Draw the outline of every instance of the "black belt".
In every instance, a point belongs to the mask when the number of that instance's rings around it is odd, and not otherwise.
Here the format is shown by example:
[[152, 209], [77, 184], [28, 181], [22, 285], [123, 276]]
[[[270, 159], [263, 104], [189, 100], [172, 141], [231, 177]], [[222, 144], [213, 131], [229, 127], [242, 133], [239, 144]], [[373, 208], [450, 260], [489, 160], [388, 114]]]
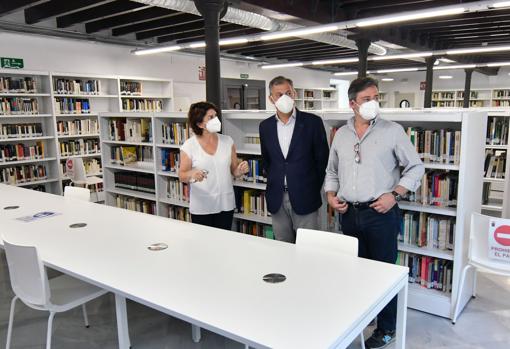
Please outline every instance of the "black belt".
[[354, 208], [359, 209], [365, 209], [370, 208], [370, 204], [371, 205], [377, 200], [371, 200], [373, 201], [363, 202], [348, 202], [348, 205]]

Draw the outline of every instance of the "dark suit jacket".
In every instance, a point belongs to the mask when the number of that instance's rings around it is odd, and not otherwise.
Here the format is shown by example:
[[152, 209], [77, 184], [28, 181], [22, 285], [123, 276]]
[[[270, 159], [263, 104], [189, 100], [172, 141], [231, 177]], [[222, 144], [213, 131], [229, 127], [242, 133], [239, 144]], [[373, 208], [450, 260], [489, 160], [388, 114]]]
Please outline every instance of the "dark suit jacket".
[[321, 118], [316, 115], [296, 110], [296, 121], [287, 157], [284, 158], [278, 139], [277, 128], [277, 120], [274, 115], [260, 123], [259, 128], [263, 165], [267, 178], [266, 200], [269, 212], [275, 213], [281, 208], [284, 190], [284, 177], [286, 176], [290, 201], [293, 209], [296, 213], [302, 215], [312, 213], [322, 205], [321, 194], [329, 153], [329, 149], [325, 129]]

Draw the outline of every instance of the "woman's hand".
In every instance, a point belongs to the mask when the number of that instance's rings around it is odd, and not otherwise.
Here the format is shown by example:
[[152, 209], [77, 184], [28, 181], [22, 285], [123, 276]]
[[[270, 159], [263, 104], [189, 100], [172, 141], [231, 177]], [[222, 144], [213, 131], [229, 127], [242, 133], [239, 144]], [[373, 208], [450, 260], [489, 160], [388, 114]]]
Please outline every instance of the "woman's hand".
[[241, 161], [243, 162], [239, 163], [235, 171], [234, 172], [234, 176], [236, 177], [240, 177], [245, 174], [249, 172], [249, 166], [247, 161]]
[[192, 169], [191, 172], [189, 182], [191, 183], [200, 182], [207, 178], [207, 176], [208, 172], [206, 170], [198, 169]]

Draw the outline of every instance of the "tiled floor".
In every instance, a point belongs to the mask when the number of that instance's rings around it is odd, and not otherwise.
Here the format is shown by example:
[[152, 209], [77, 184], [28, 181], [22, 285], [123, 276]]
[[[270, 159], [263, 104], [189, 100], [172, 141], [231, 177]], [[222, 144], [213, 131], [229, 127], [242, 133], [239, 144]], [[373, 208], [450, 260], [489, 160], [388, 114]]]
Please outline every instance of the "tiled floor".
[[[510, 280], [500, 277], [479, 275], [478, 297], [471, 301], [455, 326], [448, 320], [412, 310], [408, 311], [407, 348], [412, 349], [422, 348], [441, 349], [510, 349]], [[245, 348], [241, 344], [207, 331], [202, 331], [202, 342], [192, 343], [190, 325], [153, 310], [132, 302], [128, 302], [129, 326], [133, 349], [160, 349]], [[116, 324], [113, 297], [108, 295], [88, 304], [89, 319], [91, 326], [88, 330], [83, 325], [83, 320], [80, 308], [55, 317], [53, 337], [53, 349], [104, 349], [117, 348]], [[18, 302], [11, 349], [43, 348], [45, 341], [47, 313], [35, 311]], [[5, 343], [10, 301], [12, 296], [4, 254], [0, 251], [0, 347], [4, 347]], [[355, 342], [350, 348], [359, 348], [359, 343]], [[370, 335], [370, 328], [365, 334]]]

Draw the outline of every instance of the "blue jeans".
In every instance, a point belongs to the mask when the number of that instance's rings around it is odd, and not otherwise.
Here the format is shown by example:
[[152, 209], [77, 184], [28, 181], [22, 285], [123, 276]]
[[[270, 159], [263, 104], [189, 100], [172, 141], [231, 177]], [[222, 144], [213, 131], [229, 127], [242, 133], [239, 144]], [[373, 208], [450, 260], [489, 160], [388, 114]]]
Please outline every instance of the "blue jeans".
[[[347, 212], [340, 216], [340, 220], [341, 228], [344, 234], [358, 238], [358, 256], [364, 258], [395, 264], [397, 257], [397, 250], [398, 236], [400, 228], [400, 210], [397, 204], [385, 214], [379, 213], [371, 208], [355, 208], [350, 205]], [[387, 331], [396, 329], [397, 297], [394, 297], [378, 315], [377, 328]]]

